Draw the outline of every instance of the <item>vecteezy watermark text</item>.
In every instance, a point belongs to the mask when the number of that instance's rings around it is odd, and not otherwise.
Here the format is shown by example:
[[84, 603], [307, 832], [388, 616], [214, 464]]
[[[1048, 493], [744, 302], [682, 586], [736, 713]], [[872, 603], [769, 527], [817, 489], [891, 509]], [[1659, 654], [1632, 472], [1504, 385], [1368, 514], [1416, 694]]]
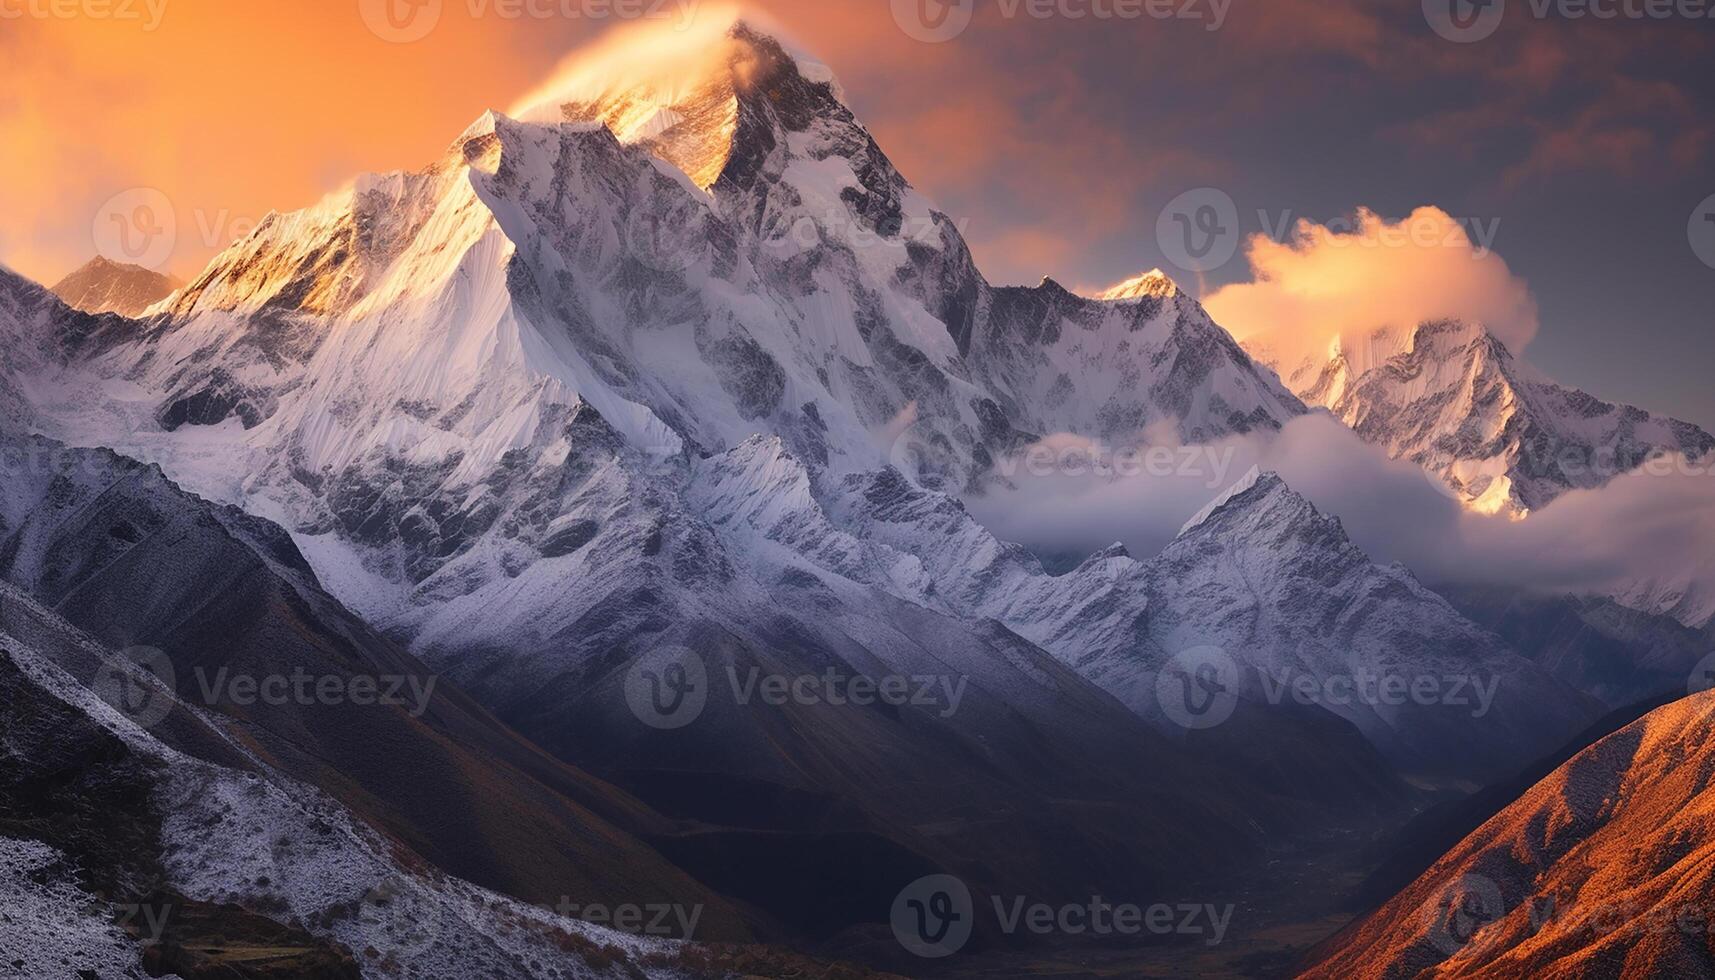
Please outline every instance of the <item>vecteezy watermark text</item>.
[[[1332, 709], [1397, 707], [1450, 708], [1481, 719], [1491, 712], [1501, 684], [1499, 675], [1447, 673], [1405, 673], [1363, 669], [1337, 672], [1315, 672], [1293, 667], [1252, 669], [1259, 680], [1251, 695], [1274, 707], [1289, 703]], [[1246, 670], [1221, 647], [1206, 646], [1184, 650], [1165, 662], [1156, 675], [1156, 700], [1164, 716], [1189, 732], [1221, 726], [1232, 717], [1245, 688]]]
[[[467, 15], [474, 20], [491, 17], [504, 20], [663, 21], [680, 31], [687, 29], [695, 19], [703, 0], [463, 0]], [[361, 18], [372, 33], [389, 43], [410, 43], [422, 40], [434, 32], [443, 18], [448, 0], [357, 0]]]
[[619, 904], [580, 903], [568, 896], [562, 896], [557, 902], [537, 907], [566, 918], [611, 928], [634, 935], [693, 940], [705, 907], [700, 904], [688, 906], [670, 903]]
[[[1715, 20], [1715, 0], [1529, 0], [1520, 6], [1515, 0], [1514, 9], [1522, 9], [1537, 21], [1556, 18], [1574, 21]], [[1425, 19], [1436, 33], [1447, 40], [1463, 44], [1475, 43], [1493, 36], [1506, 18], [1509, 0], [1421, 0]]]
[[992, 912], [994, 926], [1005, 935], [1088, 937], [1195, 937], [1211, 947], [1222, 943], [1228, 931], [1236, 906], [1189, 902], [1162, 902], [1147, 904], [1110, 901], [1098, 895], [1084, 902], [1056, 903], [1033, 901], [1027, 896], [990, 896], [985, 909], [974, 903], [970, 890], [958, 877], [943, 874], [927, 876], [911, 883], [896, 896], [890, 916], [894, 936], [907, 951], [925, 958], [940, 958], [956, 954], [968, 941], [980, 914]]
[[734, 705], [857, 707], [887, 706], [920, 708], [946, 719], [957, 712], [965, 696], [969, 679], [963, 676], [927, 674], [854, 675], [830, 666], [819, 673], [783, 674], [754, 666], [743, 669], [730, 664], [712, 679], [701, 655], [681, 647], [663, 647], [639, 659], [628, 672], [624, 685], [625, 698], [633, 714], [650, 727], [666, 730], [681, 728], [699, 719], [714, 692], [723, 688]]
[[169, 0], [0, 0], [0, 21], [25, 19], [54, 20], [85, 19], [118, 22], [138, 22], [144, 32], [152, 32], [159, 28], [165, 16]]
[[1469, 708], [1471, 718], [1482, 718], [1490, 712], [1500, 684], [1499, 676], [1484, 678], [1474, 675], [1446, 674], [1408, 675], [1359, 671], [1348, 674], [1321, 676], [1288, 668], [1261, 671], [1261, 681], [1265, 699], [1272, 705], [1281, 705], [1289, 701], [1304, 706], [1339, 707], [1399, 707], [1404, 706]]
[[[1215, 32], [1224, 27], [1234, 0], [992, 0], [990, 5], [1003, 21], [1030, 20], [1108, 21], [1175, 20], [1202, 23], [1204, 31]], [[965, 32], [974, 20], [979, 0], [891, 0], [892, 13], [899, 28], [912, 39], [927, 43], [942, 43], [954, 40]]]
[[[1232, 196], [1219, 188], [1205, 187], [1183, 192], [1167, 204], [1157, 217], [1156, 230], [1158, 248], [1171, 264], [1191, 272], [1203, 273], [1215, 271], [1235, 259], [1246, 238], [1240, 208]], [[1397, 222], [1366, 222], [1361, 215], [1337, 216], [1319, 224], [1318, 246], [1333, 249], [1418, 249], [1449, 248], [1467, 251], [1474, 261], [1492, 255], [1501, 227], [1501, 218], [1455, 217], [1450, 220], [1439, 214], [1415, 213]], [[1290, 209], [1275, 211], [1261, 207], [1254, 212], [1256, 232], [1275, 244], [1294, 245], [1303, 220]]]
[[315, 675], [299, 667], [288, 674], [255, 675], [232, 671], [225, 666], [211, 672], [200, 666], [193, 671], [198, 692], [204, 704], [214, 708], [223, 704], [238, 707], [299, 705], [304, 706], [338, 706], [347, 704], [360, 707], [383, 706], [404, 708], [412, 718], [421, 717], [429, 708], [438, 677], [396, 674], [380, 675]]
[[1118, 449], [1081, 443], [1071, 445], [1036, 444], [1022, 453], [1005, 455], [995, 461], [995, 472], [1009, 479], [1025, 476], [1040, 478], [1061, 477], [1106, 479], [1143, 478], [1196, 480], [1210, 489], [1226, 487], [1238, 452], [1237, 446], [1205, 445], [1183, 446], [1135, 446]]

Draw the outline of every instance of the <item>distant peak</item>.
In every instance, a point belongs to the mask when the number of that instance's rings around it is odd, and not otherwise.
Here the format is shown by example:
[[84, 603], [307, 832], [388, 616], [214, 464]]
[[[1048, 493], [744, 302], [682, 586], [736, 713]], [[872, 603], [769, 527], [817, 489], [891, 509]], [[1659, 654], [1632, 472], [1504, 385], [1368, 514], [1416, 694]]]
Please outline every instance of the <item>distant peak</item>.
[[98, 254], [78, 269], [51, 287], [51, 291], [69, 306], [87, 313], [117, 313], [130, 317], [136, 317], [183, 286], [182, 282], [168, 275], [140, 266], [114, 261]]
[[1133, 556], [1123, 542], [1116, 542], [1092, 555], [1083, 563], [1088, 564], [1119, 559], [1129, 559]]
[[1258, 467], [1253, 467], [1249, 472], [1214, 498], [1201, 510], [1183, 525], [1179, 532], [1181, 536], [1200, 526], [1235, 499], [1256, 489], [1258, 496], [1288, 489], [1278, 475], [1271, 472], [1265, 473]]
[[1148, 299], [1164, 299], [1177, 295], [1180, 291], [1178, 285], [1168, 276], [1159, 269], [1154, 269], [1115, 285], [1094, 295], [1096, 300], [1120, 302]]

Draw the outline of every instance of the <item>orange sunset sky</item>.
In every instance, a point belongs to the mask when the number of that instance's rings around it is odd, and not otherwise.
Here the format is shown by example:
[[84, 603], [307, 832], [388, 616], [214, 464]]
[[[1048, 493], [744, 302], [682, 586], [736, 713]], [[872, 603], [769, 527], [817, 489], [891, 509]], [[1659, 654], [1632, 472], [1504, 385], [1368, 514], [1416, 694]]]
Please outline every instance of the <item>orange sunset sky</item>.
[[[1420, 0], [1159, 0], [1170, 16], [1119, 20], [1094, 14], [1116, 0], [1053, 0], [1054, 9], [1085, 15], [1031, 18], [1017, 0], [975, 0], [971, 27], [949, 43], [925, 43], [901, 29], [899, 9], [931, 0], [756, 0], [774, 26], [836, 71], [854, 108], [901, 170], [963, 228], [986, 275], [996, 283], [1031, 283], [1048, 274], [1075, 288], [1107, 285], [1159, 264], [1199, 292], [1251, 278], [1244, 255], [1204, 278], [1173, 268], [1156, 245], [1155, 222], [1165, 204], [1189, 188], [1216, 186], [1233, 196], [1248, 234], [1341, 218], [1365, 207], [1396, 220], [1425, 205], [1498, 229], [1494, 247], [1540, 302], [1543, 328], [1531, 356], [1563, 380], [1715, 426], [1715, 395], [1700, 370], [1715, 357], [1715, 273], [1686, 246], [1687, 217], [1715, 188], [1715, 96], [1707, 82], [1715, 21], [1627, 23], [1514, 16], [1482, 44], [1449, 44], [1428, 27]], [[103, 204], [137, 187], [160, 191], [177, 217], [176, 247], [163, 268], [185, 278], [270, 211], [302, 208], [363, 172], [423, 167], [487, 108], [505, 108], [549, 77], [561, 59], [620, 25], [613, 10], [652, 10], [655, 23], [727, 15], [729, 6], [698, 0], [0, 0], [0, 147], [0, 263], [50, 284], [93, 256]], [[439, 15], [425, 36], [400, 44], [369, 26], [386, 3], [429, 4]], [[1648, 344], [1615, 323], [1649, 324]]]

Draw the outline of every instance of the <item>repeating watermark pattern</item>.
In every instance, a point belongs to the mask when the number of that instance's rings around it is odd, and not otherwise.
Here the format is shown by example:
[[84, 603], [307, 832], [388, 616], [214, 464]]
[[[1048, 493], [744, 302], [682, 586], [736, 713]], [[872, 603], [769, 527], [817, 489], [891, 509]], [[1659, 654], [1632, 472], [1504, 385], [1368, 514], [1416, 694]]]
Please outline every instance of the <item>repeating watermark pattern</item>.
[[141, 945], [146, 947], [158, 945], [165, 939], [167, 930], [177, 913], [177, 907], [170, 903], [133, 903], [117, 906], [116, 924], [136, 937]]
[[[633, 21], [661, 21], [670, 23], [674, 30], [684, 31], [694, 22], [703, 0], [463, 0], [467, 14], [472, 20], [488, 18], [515, 21], [568, 20], [602, 22]], [[446, 13], [447, 0], [358, 0], [359, 13], [364, 23], [375, 36], [389, 43], [407, 44], [424, 40], [434, 33]]]
[[[1601, 486], [1621, 476], [1634, 475], [1655, 478], [1703, 478], [1715, 476], [1715, 452], [1693, 457], [1683, 452], [1636, 443], [1591, 445], [1547, 436], [1539, 435], [1522, 444], [1510, 463], [1506, 475], [1516, 482], [1525, 479], [1545, 479], [1587, 487]], [[1463, 502], [1477, 495], [1483, 485], [1474, 477], [1468, 489], [1457, 479], [1426, 467], [1423, 471], [1430, 485], [1450, 498]]]
[[1177, 725], [1192, 731], [1214, 728], [1226, 722], [1236, 710], [1241, 680], [1240, 670], [1236, 662], [1224, 649], [1212, 645], [1187, 649], [1173, 657], [1156, 676], [1156, 695], [1163, 713]]
[[[1523, 11], [1536, 20], [1551, 19], [1617, 21], [1715, 20], [1715, 0], [1527, 0], [1522, 5], [1515, 1], [1514, 8]], [[1444, 39], [1457, 43], [1466, 44], [1482, 41], [1494, 35], [1507, 16], [1508, 0], [1423, 0], [1424, 14], [1431, 28]]]
[[1039, 443], [1024, 452], [1000, 457], [995, 464], [995, 472], [1011, 481], [1021, 477], [1045, 478], [1063, 477], [1105, 480], [1144, 478], [1194, 481], [1208, 489], [1221, 489], [1232, 485], [1228, 477], [1234, 467], [1239, 449], [1233, 445], [1155, 446], [1137, 445], [1118, 449], [1081, 443], [1070, 445]]
[[774, 251], [790, 252], [818, 248], [831, 241], [848, 248], [899, 247], [908, 242], [939, 241], [945, 228], [964, 238], [969, 238], [970, 219], [953, 219], [935, 212], [897, 216], [891, 220], [870, 221], [842, 208], [825, 214], [784, 213], [769, 217], [759, 235], [761, 247]]
[[665, 647], [653, 651], [637, 661], [629, 672], [624, 686], [627, 702], [636, 717], [651, 727], [663, 730], [679, 729], [693, 723], [701, 716], [709, 698], [709, 680], [704, 660], [693, 651], [680, 647]]
[[734, 705], [868, 707], [880, 705], [920, 708], [947, 719], [957, 712], [967, 692], [968, 677], [924, 674], [892, 674], [877, 676], [843, 673], [831, 667], [821, 672], [790, 675], [728, 665], [718, 676], [723, 685], [711, 677], [701, 656], [683, 647], [665, 647], [640, 658], [629, 671], [624, 685], [626, 700], [635, 716], [650, 727], [666, 730], [680, 729], [698, 720], [716, 689], [724, 686]]
[[1666, 901], [1648, 904], [1636, 901], [1563, 903], [1550, 895], [1528, 895], [1514, 908], [1509, 908], [1498, 882], [1482, 874], [1466, 873], [1439, 891], [1420, 911], [1427, 936], [1436, 948], [1448, 956], [1482, 948], [1484, 928], [1518, 911], [1522, 913], [1521, 929], [1532, 937], [1555, 925], [1562, 933], [1585, 934], [1596, 938], [1680, 935], [1703, 938], [1715, 933], [1715, 908], [1704, 903]]
[[688, 906], [674, 903], [619, 904], [582, 903], [569, 896], [562, 896], [556, 903], [537, 906], [545, 911], [570, 919], [610, 928], [634, 935], [693, 941], [704, 911], [702, 904]]
[[226, 208], [196, 208], [183, 211], [163, 192], [153, 187], [134, 187], [111, 196], [96, 211], [92, 226], [92, 240], [97, 253], [111, 261], [159, 270], [171, 259], [179, 243], [190, 235], [205, 249], [222, 248], [253, 233], [268, 219], [276, 223], [282, 237], [298, 236], [298, 225], [313, 222], [317, 216], [309, 212], [260, 218], [236, 213]]
[[1291, 702], [1299, 705], [1332, 708], [1355, 707], [1448, 707], [1467, 709], [1472, 718], [1482, 718], [1489, 714], [1498, 691], [1500, 678], [1458, 674], [1428, 674], [1410, 675], [1358, 672], [1323, 677], [1289, 668], [1261, 671], [1261, 681], [1265, 701], [1276, 706]]
[[138, 24], [144, 32], [153, 32], [161, 26], [167, 11], [169, 0], [0, 0], [0, 21], [28, 19], [43, 20], [68, 20], [83, 19]]
[[438, 25], [443, 14], [444, 0], [359, 0], [359, 13], [367, 27], [380, 39], [393, 43], [412, 43], [426, 38]]
[[1098, 895], [1086, 903], [1060, 904], [1032, 903], [1022, 896], [1006, 900], [996, 896], [991, 899], [1001, 931], [1009, 935], [1019, 934], [1111, 937], [1166, 936], [1199, 937], [1206, 945], [1215, 946], [1224, 941], [1236, 906], [1197, 903], [1157, 903], [1146, 905], [1131, 903], [1110, 903]]
[[110, 197], [97, 211], [92, 230], [92, 237], [98, 253], [111, 261], [155, 269], [163, 267], [172, 255], [178, 238], [177, 213], [170, 199], [162, 192], [153, 188], [133, 188]]
[[290, 705], [334, 707], [341, 706], [402, 708], [413, 718], [421, 718], [430, 706], [439, 677], [398, 674], [368, 675], [313, 674], [298, 667], [289, 674], [257, 675], [233, 671], [226, 667], [211, 671], [199, 665], [193, 672], [197, 693], [204, 705], [213, 708], [222, 706], [249, 707], [260, 705], [275, 707]]
[[[1186, 191], [1169, 202], [1158, 215], [1156, 226], [1157, 245], [1168, 262], [1191, 273], [1207, 273], [1222, 268], [1235, 258], [1246, 237], [1238, 204], [1226, 191], [1207, 187]], [[1319, 224], [1325, 233], [1317, 237], [1318, 246], [1335, 249], [1424, 249], [1440, 247], [1467, 250], [1474, 261], [1492, 254], [1501, 226], [1501, 218], [1464, 217], [1447, 221], [1440, 215], [1413, 215], [1394, 223], [1367, 225], [1358, 216], [1337, 216]], [[1255, 209], [1256, 232], [1276, 244], [1293, 245], [1301, 217], [1291, 210]]]
[[889, 916], [896, 940], [908, 951], [923, 958], [944, 958], [958, 953], [970, 940], [979, 912], [992, 912], [994, 926], [1005, 935], [1084, 937], [1195, 937], [1211, 947], [1224, 942], [1236, 906], [1199, 903], [1116, 903], [1097, 895], [1085, 902], [1057, 903], [1033, 901], [1027, 896], [990, 896], [987, 908], [979, 910], [967, 885], [953, 875], [930, 875], [913, 882], [896, 895]]
[[[1500, 677], [1475, 674], [1411, 674], [1358, 670], [1324, 675], [1292, 667], [1257, 669], [1261, 701], [1275, 707], [1292, 704], [1330, 709], [1403, 707], [1409, 706], [1457, 709], [1477, 720], [1490, 714], [1499, 691]], [[1207, 646], [1189, 649], [1176, 655], [1156, 674], [1156, 695], [1161, 712], [1178, 726], [1193, 731], [1215, 728], [1233, 717], [1243, 686], [1243, 670], [1221, 647]], [[1715, 655], [1707, 666], [1715, 676]]]
[[[1234, 0], [992, 0], [991, 5], [1001, 20], [1009, 22], [1021, 20], [1116, 21], [1175, 20], [1199, 23], [1206, 32], [1219, 31], [1226, 23]], [[891, 7], [895, 22], [908, 37], [924, 43], [946, 43], [964, 34], [974, 20], [976, 0], [892, 0]]]
[[[0, 444], [0, 476], [11, 478], [24, 477], [85, 475], [99, 478], [112, 472], [113, 463], [99, 451], [72, 447], [37, 439]], [[118, 426], [127, 436], [134, 434], [135, 428], [121, 419]]]
[[366, 926], [366, 932], [386, 937], [388, 952], [396, 954], [417, 955], [430, 951], [447, 935], [457, 935], [469, 929], [470, 925], [456, 908], [456, 902], [427, 893], [396, 877], [380, 881], [366, 891], [356, 903], [355, 917]]
[[1715, 270], [1715, 195], [1711, 195], [1698, 205], [1693, 212], [1688, 225], [1688, 237], [1694, 254], [1706, 265]]
[[894, 900], [890, 913], [890, 921], [894, 935], [903, 948], [919, 957], [937, 959], [955, 955], [969, 942], [975, 923], [975, 908], [969, 888], [957, 877], [949, 875], [931, 875], [919, 879], [902, 890]]
[[[1598, 936], [1606, 937], [1618, 935], [1631, 937], [1677, 935], [1705, 937], [1715, 933], [1715, 907], [1704, 903], [1660, 903], [1646, 908], [1634, 900], [1615, 903], [1605, 903], [1582, 911], [1582, 925]], [[1533, 924], [1543, 924], [1556, 917], [1566, 917], [1547, 902], [1532, 908]]]
[[1442, 889], [1422, 906], [1420, 914], [1428, 941], [1447, 956], [1455, 955], [1472, 943], [1483, 928], [1505, 917], [1508, 910], [1499, 885], [1491, 879], [1477, 874], [1466, 874]]
[[1715, 689], [1715, 651], [1701, 659], [1694, 667], [1690, 674], [1687, 684], [1687, 696], [1694, 696]]
[[1232, 197], [1222, 190], [1205, 187], [1187, 191], [1170, 201], [1158, 217], [1156, 231], [1158, 245], [1166, 258], [1181, 269], [1198, 273], [1210, 272], [1224, 266], [1234, 258], [1242, 239], [1237, 206]]
[[1437, 34], [1448, 41], [1465, 44], [1478, 42], [1491, 36], [1500, 28], [1505, 16], [1506, 0], [1423, 0], [1423, 12], [1428, 23]]
[[[181, 695], [207, 708], [271, 706], [341, 706], [401, 708], [414, 718], [422, 717], [429, 709], [439, 677], [396, 674], [314, 674], [299, 667], [288, 673], [257, 675], [222, 667], [212, 670], [198, 665], [192, 672], [192, 685]], [[130, 647], [103, 661], [89, 685], [95, 694], [139, 727], [148, 730], [164, 721], [180, 698], [177, 672], [169, 655], [151, 646]]]
[[90, 689], [98, 697], [138, 727], [147, 730], [161, 723], [170, 714], [175, 703], [176, 671], [172, 661], [162, 650], [135, 645], [103, 660], [90, 684]]

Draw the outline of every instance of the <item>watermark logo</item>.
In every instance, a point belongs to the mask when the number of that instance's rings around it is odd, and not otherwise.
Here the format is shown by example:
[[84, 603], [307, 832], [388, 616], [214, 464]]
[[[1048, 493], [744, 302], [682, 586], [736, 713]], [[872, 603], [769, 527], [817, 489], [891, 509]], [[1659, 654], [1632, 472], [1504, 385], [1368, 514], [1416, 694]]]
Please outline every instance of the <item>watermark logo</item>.
[[1424, 904], [1421, 912], [1428, 940], [1443, 953], [1451, 956], [1468, 946], [1484, 927], [1503, 918], [1506, 914], [1505, 901], [1498, 884], [1491, 879], [1478, 874], [1466, 874], [1442, 890]]
[[93, 240], [98, 253], [111, 261], [159, 270], [170, 259], [177, 242], [177, 214], [169, 198], [159, 190], [152, 188], [133, 188], [109, 198], [97, 211], [92, 230]]
[[687, 272], [691, 259], [697, 254], [695, 244], [687, 239], [686, 229], [693, 226], [694, 218], [681, 212], [663, 214], [643, 208], [632, 208], [626, 217], [622, 231], [626, 254], [646, 268], [666, 275], [678, 275]]
[[624, 686], [627, 702], [634, 715], [647, 726], [662, 730], [675, 730], [691, 724], [700, 717], [708, 701], [710, 683], [705, 663], [697, 653], [682, 647], [662, 647], [639, 659], [629, 672]]
[[470, 928], [450, 899], [444, 900], [416, 891], [404, 878], [391, 878], [380, 882], [368, 889], [357, 902], [356, 915], [368, 934], [386, 936], [388, 952], [415, 956], [431, 951], [448, 932], [456, 935]]
[[1423, 0], [1423, 9], [1427, 22], [1438, 35], [1451, 42], [1465, 44], [1479, 42], [1493, 35], [1504, 21], [1506, 0]]
[[975, 0], [891, 0], [892, 13], [896, 23], [908, 37], [923, 43], [943, 43], [956, 39], [967, 30], [973, 20]]
[[829, 667], [818, 673], [781, 674], [765, 672], [756, 665], [742, 671], [735, 665], [727, 665], [718, 678], [709, 674], [701, 657], [683, 648], [669, 647], [642, 659], [629, 672], [625, 685], [626, 700], [635, 716], [653, 728], [671, 730], [688, 726], [703, 714], [710, 696], [724, 687], [736, 706], [759, 704], [777, 708], [788, 706], [845, 708], [884, 705], [896, 708], [919, 708], [947, 719], [957, 712], [967, 691], [968, 677], [952, 675], [856, 674]]
[[1179, 195], [1165, 207], [1158, 218], [1156, 229], [1158, 245], [1170, 262], [1184, 270], [1201, 273], [1218, 269], [1233, 259], [1242, 241], [1237, 206], [1231, 196], [1216, 188], [1198, 188]]
[[1711, 195], [1694, 210], [1688, 226], [1688, 236], [1693, 251], [1704, 264], [1715, 270], [1715, 195]]
[[438, 25], [443, 13], [443, 0], [359, 0], [359, 12], [368, 29], [382, 40], [392, 43], [412, 43], [426, 38]]
[[171, 711], [175, 702], [176, 675], [172, 660], [160, 649], [139, 646], [128, 648], [104, 660], [89, 686], [98, 697], [140, 728], [147, 730], [162, 722]]
[[[1195, 936], [1211, 947], [1223, 942], [1236, 906], [1199, 903], [1115, 903], [1098, 894], [1083, 902], [1053, 903], [1034, 901], [1023, 895], [1004, 897], [996, 895], [989, 898], [996, 929], [1006, 935], [1086, 937]], [[908, 951], [923, 958], [943, 958], [959, 952], [969, 941], [979, 912], [965, 883], [952, 875], [931, 875], [912, 883], [895, 897], [890, 920], [897, 941]]]
[[1188, 730], [1204, 730], [1221, 725], [1231, 717], [1237, 706], [1240, 677], [1238, 664], [1220, 647], [1206, 646], [1186, 650], [1173, 657], [1156, 676], [1156, 693], [1161, 709], [1173, 722]]
[[1687, 688], [1688, 696], [1694, 696], [1715, 689], [1715, 653], [1710, 653], [1699, 661], [1692, 670], [1688, 679]]
[[890, 919], [894, 935], [903, 948], [917, 956], [932, 959], [946, 958], [960, 951], [969, 940], [974, 926], [975, 910], [970, 891], [960, 879], [950, 875], [932, 875], [917, 880], [900, 892], [893, 903]]

